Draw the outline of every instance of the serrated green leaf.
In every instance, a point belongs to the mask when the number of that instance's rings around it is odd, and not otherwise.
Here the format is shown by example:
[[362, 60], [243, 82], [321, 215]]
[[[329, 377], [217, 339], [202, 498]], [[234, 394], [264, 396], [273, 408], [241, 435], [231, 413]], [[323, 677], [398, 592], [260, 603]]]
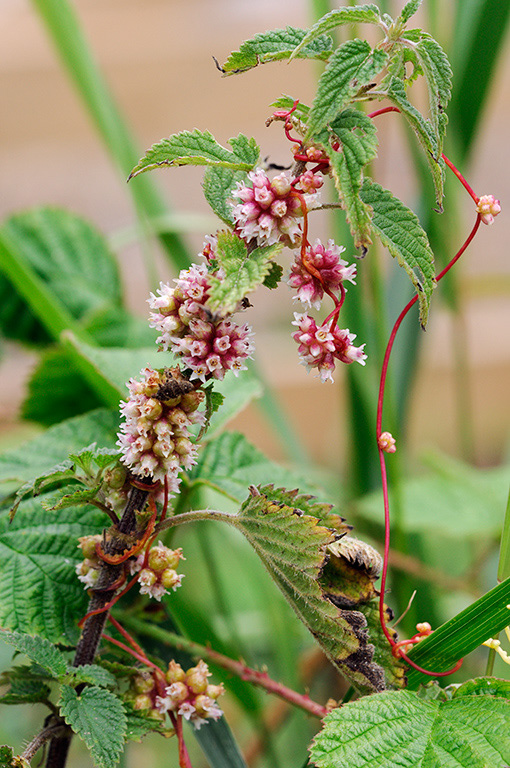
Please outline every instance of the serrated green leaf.
[[325, 70], [319, 80], [317, 91], [313, 104], [308, 116], [307, 131], [306, 138], [313, 138], [331, 122], [357, 92], [364, 86], [368, 85], [373, 78], [384, 68], [388, 60], [388, 54], [384, 51], [378, 49], [372, 50], [369, 44], [365, 41], [357, 39], [348, 41], [337, 48], [333, 54]]
[[11, 510], [11, 517], [13, 517], [21, 500], [28, 495], [36, 495], [46, 489], [57, 483], [75, 478], [75, 472], [73, 462], [66, 460], [34, 479], [23, 485], [16, 493], [16, 500]]
[[70, 454], [79, 452], [85, 446], [94, 442], [114, 450], [119, 426], [119, 412], [100, 409], [63, 422], [50, 428], [44, 433], [29, 441], [19, 448], [0, 454], [0, 482], [13, 481], [18, 483], [31, 482], [36, 478], [52, 472], [60, 465], [67, 461]]
[[467, 681], [453, 690], [452, 697], [480, 695], [501, 697], [506, 699], [510, 699], [510, 680], [506, 680], [493, 677], [479, 677]]
[[190, 472], [189, 479], [191, 483], [203, 484], [240, 503], [245, 498], [247, 486], [253, 484], [272, 482], [276, 485], [298, 486], [307, 491], [318, 492], [304, 475], [286, 468], [268, 459], [259, 451], [239, 432], [224, 433], [207, 443], [200, 452], [197, 465]]
[[128, 702], [124, 702], [124, 709], [126, 717], [126, 733], [125, 737], [126, 741], [130, 741], [141, 742], [144, 736], [151, 732], [159, 732], [164, 733], [166, 729], [165, 724], [160, 721], [153, 718], [139, 710], [135, 710], [130, 706]]
[[[364, 167], [376, 157], [378, 144], [375, 125], [366, 115], [355, 109], [346, 109], [331, 123], [332, 138], [325, 133], [322, 143], [329, 158], [336, 188], [352, 232], [355, 247], [365, 249], [371, 244], [371, 210], [360, 198]], [[335, 136], [341, 145], [335, 150], [331, 143]]]
[[[100, 308], [122, 305], [121, 288], [117, 265], [104, 237], [86, 220], [68, 211], [50, 208], [39, 208], [13, 216], [4, 223], [0, 231], [6, 234], [19, 255], [44, 283], [49, 292], [65, 307], [73, 318], [79, 319]], [[1, 275], [0, 280], [0, 326], [5, 336], [30, 343], [48, 343], [50, 339], [39, 318], [34, 315], [27, 302], [8, 277]]]
[[267, 486], [254, 491], [241, 507], [238, 515], [231, 518], [231, 523], [244, 534], [299, 618], [311, 632], [333, 664], [348, 678], [357, 689], [365, 693], [385, 689], [383, 669], [373, 661], [374, 648], [369, 643], [366, 630], [366, 619], [360, 611], [351, 608], [337, 607], [330, 598], [320, 579], [329, 556], [328, 549], [337, 534], [319, 524], [318, 519], [304, 513], [300, 508], [300, 497], [295, 493]]
[[[55, 511], [70, 507], [86, 504], [96, 498], [101, 487], [101, 482], [93, 488], [78, 488], [77, 490], [61, 489], [60, 493], [50, 502], [42, 502], [41, 505], [46, 511]], [[69, 490], [69, 492], [64, 491]]]
[[259, 156], [259, 148], [254, 139], [249, 139], [241, 134], [237, 138], [228, 140], [234, 151], [227, 150], [218, 143], [209, 131], [200, 131], [196, 129], [190, 132], [186, 131], [180, 132], [160, 141], [152, 146], [131, 172], [129, 179], [154, 168], [189, 165], [215, 166], [247, 171], [251, 170], [257, 163]]
[[[408, 655], [418, 666], [435, 671], [445, 671], [452, 668], [458, 660], [474, 650], [490, 637], [494, 637], [508, 625], [510, 612], [507, 606], [510, 602], [510, 576], [436, 630], [429, 636], [412, 648]], [[408, 673], [408, 687], [414, 689], [426, 679], [426, 675], [412, 668]]]
[[29, 634], [37, 635], [52, 642], [76, 642], [78, 635], [77, 621], [85, 613], [88, 600], [87, 592], [76, 576], [75, 567], [82, 559], [77, 543], [78, 537], [99, 532], [104, 528], [105, 514], [88, 507], [69, 508], [55, 513], [45, 512], [41, 507], [39, 498], [22, 501], [14, 519], [10, 524], [7, 509], [0, 516], [0, 623], [8, 629]]
[[269, 246], [259, 247], [249, 252], [244, 241], [232, 232], [222, 231], [217, 236], [216, 257], [225, 274], [221, 279], [211, 275], [211, 288], [208, 304], [214, 311], [219, 309], [225, 314], [234, 311], [240, 300], [261, 285], [271, 269], [271, 260], [284, 248], [280, 242]]
[[69, 459], [84, 470], [88, 474], [95, 474], [95, 470], [94, 463], [100, 470], [118, 462], [119, 454], [119, 450], [103, 447], [98, 447], [95, 442], [78, 452], [69, 454]]
[[116, 686], [117, 682], [115, 676], [106, 669], [95, 664], [90, 664], [77, 667], [71, 667], [68, 671], [68, 673], [62, 681], [71, 687], [75, 687], [82, 683], [92, 684], [99, 687], [103, 687], [107, 688]]
[[[18, 758], [14, 758], [14, 753], [12, 748], [6, 745], [0, 745], [0, 768], [14, 768], [15, 762]], [[17, 764], [21, 767], [21, 762]], [[28, 762], [27, 764], [25, 760], [25, 762], [28, 767]]]
[[[284, 110], [291, 110], [294, 106], [296, 100], [287, 95], [283, 95], [270, 105], [274, 108]], [[307, 119], [310, 109], [308, 106], [299, 101], [294, 110], [293, 114], [299, 118], [302, 122], [306, 124]]]
[[444, 164], [438, 146], [437, 138], [434, 133], [431, 125], [408, 100], [403, 83], [397, 78], [391, 78], [386, 96], [400, 111], [414, 132], [425, 153], [434, 185], [438, 207], [442, 210], [444, 179]]
[[276, 289], [281, 281], [283, 273], [283, 267], [275, 262], [271, 262], [271, 267], [269, 272], [264, 279], [263, 284], [266, 287], [270, 289]]
[[19, 632], [11, 632], [5, 629], [0, 629], [0, 639], [17, 650], [25, 655], [44, 669], [51, 673], [51, 675], [57, 679], [66, 674], [68, 670], [68, 664], [64, 655], [50, 642], [44, 638]]
[[417, 292], [420, 311], [420, 321], [422, 328], [426, 326], [431, 295], [435, 285], [434, 258], [427, 237], [416, 215], [390, 192], [374, 182], [366, 178], [361, 189], [361, 199], [373, 209], [372, 226], [384, 245], [408, 274]]
[[211, 167], [205, 171], [203, 185], [204, 195], [211, 208], [218, 217], [229, 226], [233, 226], [234, 222], [232, 212], [232, 207], [229, 203], [229, 199], [238, 182], [246, 182], [247, 176], [247, 172], [243, 171], [236, 171], [229, 168]]
[[428, 87], [431, 118], [438, 145], [438, 151], [441, 152], [446, 126], [446, 110], [451, 94], [453, 73], [447, 57], [440, 44], [429, 35], [422, 33], [422, 37], [415, 47]]
[[328, 59], [333, 47], [333, 40], [327, 35], [317, 35], [311, 44], [305, 46], [300, 45], [306, 34], [306, 30], [298, 29], [289, 26], [285, 29], [279, 29], [257, 34], [251, 39], [243, 43], [238, 51], [232, 53], [222, 67], [223, 74], [228, 75], [241, 73], [267, 62], [289, 58], [299, 45], [299, 54], [293, 54], [303, 58], [309, 58], [323, 60]]
[[401, 12], [399, 19], [405, 24], [417, 11], [421, 4], [422, 0], [408, 0]]
[[[461, 538], [474, 540], [480, 536], [480, 521], [483, 520], [484, 535], [489, 538], [500, 535], [510, 476], [510, 469], [506, 467], [483, 469], [470, 466], [441, 453], [429, 458], [428, 463], [433, 466], [433, 471], [422, 476], [403, 481], [401, 491], [402, 514], [406, 533], [428, 533], [457, 540]], [[381, 522], [382, 494], [376, 491], [355, 503], [354, 508], [357, 514], [372, 522]]]
[[40, 680], [15, 678], [10, 681], [10, 687], [7, 693], [0, 696], [0, 704], [11, 705], [30, 703], [46, 702], [49, 698], [50, 694], [50, 687]]
[[312, 28], [308, 31], [292, 54], [291, 59], [301, 55], [302, 49], [320, 36], [340, 26], [347, 24], [368, 23], [379, 24], [381, 20], [378, 7], [375, 4], [367, 3], [363, 5], [339, 8], [331, 11], [316, 22]]
[[61, 713], [67, 723], [73, 730], [83, 740], [90, 751], [95, 765], [99, 768], [113, 768], [118, 761], [123, 748], [127, 727], [127, 719], [121, 700], [111, 692], [99, 687], [86, 687], [79, 696], [74, 689], [64, 685], [61, 692], [60, 707]]
[[376, 765], [380, 768], [422, 768], [504, 768], [510, 760], [510, 732], [508, 728], [510, 713], [510, 701], [493, 697], [461, 697], [448, 701], [424, 700], [411, 691], [387, 692], [364, 698], [334, 710], [325, 718], [323, 730], [314, 740], [311, 750], [311, 759], [318, 768], [365, 768]]

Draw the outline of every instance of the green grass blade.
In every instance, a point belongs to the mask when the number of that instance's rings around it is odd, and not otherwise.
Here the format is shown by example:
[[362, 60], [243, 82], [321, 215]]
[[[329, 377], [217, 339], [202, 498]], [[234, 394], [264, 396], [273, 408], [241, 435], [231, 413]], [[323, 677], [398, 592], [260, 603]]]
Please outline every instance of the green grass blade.
[[[458, 659], [467, 655], [490, 637], [494, 637], [510, 623], [510, 611], [507, 607], [510, 603], [510, 577], [437, 629], [433, 633], [418, 644], [408, 655], [414, 662], [427, 669], [438, 671], [444, 671], [452, 667]], [[411, 668], [408, 674], [408, 685], [411, 690], [415, 689], [429, 677]]]
[[497, 576], [499, 582], [505, 579], [510, 577], [510, 493], [509, 493], [503, 530], [501, 539], [499, 561], [498, 572]]
[[468, 156], [482, 116], [496, 65], [500, 56], [510, 13], [510, 0], [483, 0], [479, 2], [469, 2], [465, 0], [457, 0], [457, 9], [456, 20], [453, 28], [457, 31], [450, 47], [454, 52], [452, 64], [455, 71], [455, 86], [449, 110], [450, 120], [450, 131], [454, 131], [458, 138], [459, 147], [464, 157]]
[[[141, 154], [137, 147], [129, 129], [115, 103], [108, 87], [90, 49], [73, 8], [67, 0], [32, 0], [34, 6], [39, 14], [60, 57], [66, 72], [72, 80], [108, 150], [111, 157], [125, 178], [137, 162]], [[130, 185], [130, 189], [139, 216], [157, 217], [166, 213], [168, 208], [151, 179], [147, 178]], [[176, 268], [186, 268], [190, 261], [186, 248], [181, 238], [174, 233], [165, 232], [159, 236]]]

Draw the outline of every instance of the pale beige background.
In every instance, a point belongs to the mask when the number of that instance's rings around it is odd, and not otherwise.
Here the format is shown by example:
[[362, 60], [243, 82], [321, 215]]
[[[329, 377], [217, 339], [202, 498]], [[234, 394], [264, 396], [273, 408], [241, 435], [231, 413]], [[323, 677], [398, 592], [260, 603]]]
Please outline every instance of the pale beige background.
[[[287, 162], [287, 147], [277, 126], [264, 128], [269, 103], [282, 92], [296, 94], [305, 102], [310, 100], [313, 65], [302, 62], [266, 66], [238, 78], [221, 78], [212, 61], [213, 54], [222, 60], [244, 39], [269, 27], [308, 25], [307, 4], [299, 0], [76, 0], [75, 5], [85, 30], [122, 110], [132, 125], [142, 150], [169, 133], [196, 127], [211, 130], [222, 143], [240, 131], [256, 137], [264, 152], [277, 162]], [[64, 205], [89, 218], [109, 235], [132, 226], [133, 213], [128, 189], [111, 164], [71, 85], [61, 70], [41, 24], [28, 0], [0, 0], [0, 212], [2, 216], [35, 204]], [[497, 461], [504, 455], [508, 428], [510, 384], [508, 218], [503, 214], [492, 228], [483, 227], [463, 266], [463, 284], [468, 301], [467, 324], [472, 372], [472, 397], [476, 405], [477, 457], [483, 464]], [[341, 405], [337, 386], [322, 385], [299, 366], [289, 331], [292, 308], [291, 293], [282, 285], [278, 295], [256, 295], [253, 322], [258, 334], [258, 355], [267, 374], [281, 392], [292, 421], [306, 434], [318, 459], [331, 464], [337, 446], [343, 447]], [[435, 444], [454, 452], [457, 448], [453, 403], [455, 395], [451, 376], [452, 324], [446, 312], [436, 305], [427, 334], [423, 366], [412, 423], [414, 445]], [[480, 194], [490, 192], [501, 198], [505, 210], [510, 197], [508, 132], [510, 64], [508, 46], [496, 76], [469, 180]], [[10, 440], [25, 380], [34, 358], [10, 345], [0, 367], [0, 418], [3, 444]], [[398, 123], [389, 116], [378, 124], [384, 157], [379, 164], [379, 180], [412, 203], [413, 185], [398, 147]], [[177, 169], [153, 173], [176, 210], [207, 213], [200, 189], [201, 170]], [[121, 251], [128, 302], [137, 312], [144, 313], [148, 287], [142, 275], [140, 253], [134, 245]], [[279, 454], [263, 423], [250, 412], [236, 422], [260, 445]], [[465, 203], [466, 233], [473, 215], [467, 199]], [[198, 251], [202, 237], [196, 232], [190, 240]], [[160, 260], [162, 279], [170, 278], [164, 261]], [[451, 7], [449, 0], [442, 0], [446, 15]]]

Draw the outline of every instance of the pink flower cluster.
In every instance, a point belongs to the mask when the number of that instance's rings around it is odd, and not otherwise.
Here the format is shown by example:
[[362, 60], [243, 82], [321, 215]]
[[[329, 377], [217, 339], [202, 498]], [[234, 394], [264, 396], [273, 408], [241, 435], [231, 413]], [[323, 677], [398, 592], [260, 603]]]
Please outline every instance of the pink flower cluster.
[[[255, 240], [260, 247], [280, 242], [290, 247], [297, 244], [302, 236], [299, 221], [303, 214], [301, 198], [294, 190], [291, 183], [292, 179], [289, 173], [283, 173], [270, 180], [262, 168], [247, 174], [252, 186], [239, 182], [231, 195], [241, 201], [232, 205], [234, 222], [241, 237], [247, 241]], [[307, 189], [316, 189], [317, 182], [312, 173], [312, 179], [308, 176], [304, 182]], [[308, 208], [314, 202], [316, 195], [304, 194], [304, 199]]]
[[297, 255], [291, 267], [290, 274], [287, 281], [290, 287], [298, 290], [295, 298], [302, 302], [305, 306], [319, 308], [324, 294], [324, 286], [334, 292], [339, 290], [341, 284], [347, 280], [354, 284], [356, 276], [356, 265], [350, 265], [339, 257], [346, 249], [335, 245], [333, 240], [329, 240], [325, 247], [318, 238], [313, 246], [309, 246], [306, 250], [306, 261], [320, 276], [321, 280], [305, 268], [301, 254]]
[[477, 206], [477, 212], [480, 214], [482, 222], [487, 225], [493, 224], [495, 218], [501, 211], [500, 201], [496, 199], [493, 195], [482, 195], [479, 199]]
[[317, 369], [322, 381], [333, 380], [332, 375], [337, 360], [349, 364], [356, 361], [365, 366], [366, 356], [363, 351], [365, 344], [358, 347], [353, 346], [352, 342], [356, 337], [346, 329], [340, 329], [335, 324], [332, 328], [329, 321], [318, 328], [314, 319], [305, 314], [294, 313], [295, 320], [292, 324], [299, 329], [291, 335], [299, 345], [298, 349], [302, 364], [310, 369]]
[[155, 703], [156, 708], [160, 713], [172, 712], [192, 722], [197, 730], [209, 719], [217, 720], [223, 713], [217, 704], [216, 700], [224, 691], [223, 685], [209, 685], [207, 679], [211, 674], [206, 663], [200, 660], [196, 666], [189, 669], [185, 672], [180, 665], [173, 661], [169, 663], [168, 670], [165, 676], [169, 684], [165, 690], [165, 696], [156, 696]]
[[[157, 341], [163, 350], [169, 350], [183, 361], [192, 371], [191, 379], [198, 379], [204, 383], [211, 377], [222, 381], [227, 370], [231, 370], [237, 375], [239, 371], [247, 369], [243, 362], [252, 354], [254, 347], [251, 339], [252, 331], [248, 324], [240, 326], [233, 321], [222, 317], [216, 317], [207, 309], [206, 304], [210, 290], [210, 280], [206, 265], [194, 265], [188, 270], [183, 270], [175, 281], [176, 287], [161, 283], [156, 295], [152, 294], [148, 302], [151, 310], [149, 324], [161, 333]], [[212, 257], [210, 242], [207, 254]]]
[[120, 428], [117, 444], [121, 449], [121, 461], [137, 475], [141, 477], [148, 477], [155, 481], [163, 481], [166, 475], [169, 482], [170, 493], [176, 493], [180, 483], [179, 473], [181, 468], [190, 469], [196, 462], [197, 447], [190, 440], [189, 426], [204, 423], [204, 414], [197, 410], [205, 394], [194, 390], [169, 398], [164, 389], [167, 382], [164, 375], [148, 367], [141, 372], [142, 381], [131, 379], [127, 385], [130, 393], [129, 400], [121, 402], [121, 412], [125, 419]]
[[173, 550], [163, 545], [161, 541], [157, 545], [151, 548], [145, 566], [145, 552], [141, 553], [130, 565], [131, 574], [139, 572], [138, 583], [140, 587], [140, 594], [146, 594], [158, 601], [171, 589], [175, 591], [181, 585], [183, 574], [178, 574], [176, 570], [180, 559], [184, 559], [181, 548]]

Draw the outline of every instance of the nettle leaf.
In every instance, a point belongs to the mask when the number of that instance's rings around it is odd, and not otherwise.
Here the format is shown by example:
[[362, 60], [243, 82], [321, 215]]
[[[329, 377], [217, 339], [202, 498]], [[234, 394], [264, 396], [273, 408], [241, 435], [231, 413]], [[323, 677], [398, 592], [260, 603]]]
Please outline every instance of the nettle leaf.
[[477, 695], [487, 695], [505, 698], [510, 700], [510, 680], [506, 680], [492, 677], [479, 677], [467, 681], [458, 687], [453, 688], [453, 697]]
[[110, 691], [97, 687], [86, 687], [79, 696], [74, 689], [65, 685], [61, 689], [60, 710], [66, 722], [73, 730], [83, 740], [90, 751], [95, 765], [101, 768], [112, 768], [117, 764], [123, 748], [127, 727], [127, 720], [121, 700]]
[[398, 19], [404, 23], [405, 23], [416, 13], [421, 4], [422, 0], [409, 0], [405, 5]]
[[425, 766], [447, 768], [505, 768], [510, 761], [510, 739], [508, 726], [510, 715], [510, 703], [507, 699], [490, 696], [460, 696], [448, 701], [422, 699], [415, 693], [406, 691], [388, 692], [364, 698], [334, 710], [325, 718], [323, 729], [315, 739], [311, 748], [311, 761], [319, 768], [367, 768], [376, 764], [380, 768], [393, 768], [398, 763], [399, 768], [421, 768]]
[[225, 432], [206, 444], [199, 454], [198, 461], [189, 474], [189, 482], [194, 485], [204, 485], [239, 503], [243, 501], [246, 495], [246, 490], [249, 485], [264, 484], [270, 481], [277, 485], [297, 486], [313, 492], [318, 490], [305, 476], [293, 470], [285, 468], [269, 459], [252, 445], [242, 434], [234, 432]]
[[129, 179], [133, 178], [141, 173], [159, 167], [165, 167], [189, 165], [199, 165], [223, 167], [237, 170], [250, 171], [256, 164], [259, 157], [259, 148], [254, 138], [249, 139], [242, 134], [228, 141], [233, 151], [227, 150], [217, 142], [212, 134], [208, 131], [203, 132], [196, 129], [190, 132], [186, 131], [180, 132], [160, 141], [152, 146], [131, 172]]
[[270, 289], [276, 289], [281, 281], [283, 273], [283, 267], [275, 262], [272, 262], [270, 266], [270, 270], [264, 279], [263, 284], [266, 287]]
[[66, 492], [49, 502], [45, 501], [41, 501], [41, 506], [48, 511], [55, 511], [70, 507], [76, 506], [89, 503], [96, 498], [101, 488], [102, 483], [100, 483], [92, 488], [79, 488], [75, 490], [72, 488], [64, 489]]
[[373, 661], [374, 648], [368, 641], [365, 616], [358, 610], [339, 608], [328, 597], [320, 578], [329, 556], [328, 548], [339, 534], [319, 524], [318, 518], [305, 514], [300, 508], [300, 497], [294, 493], [288, 495], [281, 488], [275, 492], [272, 485], [252, 490], [252, 494], [243, 504], [238, 515], [231, 518], [232, 524], [244, 534], [299, 618], [311, 632], [333, 664], [362, 692], [367, 693], [384, 689], [385, 685], [383, 669]]
[[37, 478], [49, 477], [53, 473], [63, 472], [63, 480], [67, 477], [67, 470], [73, 466], [68, 458], [70, 454], [79, 454], [84, 445], [89, 446], [94, 442], [116, 451], [115, 445], [119, 423], [119, 413], [104, 408], [70, 419], [52, 427], [42, 434], [16, 449], [4, 452], [0, 456], [0, 483], [10, 481], [20, 484], [26, 482], [27, 486], [35, 484]]
[[451, 95], [453, 73], [449, 61], [443, 49], [430, 35], [422, 32], [420, 41], [416, 44], [415, 49], [427, 82], [431, 117], [438, 143], [439, 150], [441, 150], [447, 121], [445, 112]]
[[214, 310], [219, 309], [224, 313], [233, 312], [239, 301], [262, 284], [265, 278], [271, 270], [271, 260], [284, 248], [280, 242], [269, 246], [259, 247], [249, 252], [245, 242], [232, 232], [222, 231], [217, 234], [216, 256], [218, 264], [223, 268], [225, 275], [220, 279], [212, 275], [210, 297], [207, 304]]
[[75, 687], [80, 684], [85, 683], [92, 684], [99, 687], [103, 687], [107, 688], [116, 686], [117, 682], [115, 676], [106, 669], [94, 664], [90, 664], [77, 667], [69, 667], [68, 674], [61, 680], [68, 685]]
[[[309, 58], [323, 60], [327, 60], [333, 48], [333, 42], [330, 36], [324, 35], [316, 35], [310, 44], [302, 45], [303, 40], [307, 34], [306, 30], [299, 29], [289, 26], [285, 29], [279, 29], [257, 34], [251, 39], [241, 44], [239, 51], [232, 52], [221, 68], [223, 73], [227, 76], [244, 72], [261, 64], [273, 61], [287, 59], [297, 55], [301, 58]], [[295, 53], [297, 45], [300, 53]]]
[[11, 509], [11, 519], [15, 514], [21, 500], [27, 496], [35, 496], [56, 484], [75, 478], [75, 470], [73, 462], [66, 460], [34, 479], [23, 485], [16, 493], [16, 500]]
[[374, 182], [366, 178], [361, 189], [361, 199], [373, 209], [372, 227], [391, 254], [406, 271], [417, 292], [420, 311], [420, 322], [423, 328], [426, 324], [431, 295], [435, 286], [434, 257], [427, 236], [415, 214], [390, 192]]
[[50, 642], [42, 637], [34, 637], [28, 634], [0, 629], [0, 639], [17, 650], [25, 655], [41, 667], [49, 672], [53, 677], [57, 679], [66, 674], [68, 670], [68, 663], [64, 655]]
[[49, 698], [51, 692], [50, 688], [46, 683], [39, 679], [16, 677], [9, 678], [8, 673], [1, 676], [0, 681], [0, 685], [9, 684], [9, 690], [0, 697], [0, 704], [15, 705], [29, 703], [35, 703], [46, 702]]
[[363, 5], [339, 8], [331, 11], [316, 22], [303, 38], [301, 42], [293, 52], [291, 58], [299, 57], [304, 47], [309, 45], [310, 43], [331, 30], [346, 24], [368, 23], [379, 24], [381, 20], [379, 9], [375, 4], [368, 3]]
[[232, 193], [238, 182], [246, 183], [247, 177], [247, 172], [243, 171], [235, 171], [229, 168], [213, 167], [207, 169], [204, 176], [203, 185], [204, 195], [213, 212], [225, 223], [230, 226], [233, 226], [234, 222], [232, 214], [232, 207], [229, 203]]
[[[331, 126], [332, 135], [330, 140], [323, 140], [323, 146], [330, 160], [334, 181], [354, 239], [355, 247], [365, 249], [371, 244], [371, 209], [360, 198], [364, 167], [376, 157], [378, 144], [375, 125], [372, 120], [360, 111], [353, 109], [345, 109], [334, 121]], [[337, 150], [333, 149], [332, 142], [336, 136], [340, 144]]]
[[388, 60], [388, 54], [381, 50], [372, 50], [369, 44], [365, 41], [356, 39], [348, 41], [337, 48], [333, 54], [325, 70], [319, 80], [317, 92], [311, 109], [308, 116], [308, 126], [306, 138], [312, 138], [331, 122], [352, 97], [364, 86], [368, 85], [373, 78], [384, 68]]
[[[103, 235], [84, 219], [68, 211], [55, 208], [39, 208], [11, 216], [3, 225], [2, 229], [23, 259], [44, 282], [47, 288], [70, 313], [74, 318], [79, 319], [98, 309], [113, 306], [121, 307], [122, 297], [118, 267]], [[5, 336], [30, 343], [49, 343], [49, 336], [26, 302], [9, 280], [0, 273], [0, 326]]]
[[159, 732], [164, 734], [168, 729], [161, 721], [153, 718], [139, 710], [134, 710], [127, 702], [123, 702], [126, 719], [126, 729], [125, 740], [130, 741], [141, 742], [144, 736], [151, 732]]
[[[22, 502], [13, 521], [9, 522], [7, 509], [0, 516], [0, 624], [13, 631], [36, 635], [52, 642], [75, 642], [78, 636], [77, 621], [85, 613], [88, 600], [87, 592], [76, 576], [75, 567], [82, 559], [77, 541], [80, 536], [98, 533], [104, 528], [105, 515], [96, 509], [88, 507], [74, 507], [51, 513], [43, 510], [38, 499], [29, 499]], [[49, 500], [50, 496], [39, 498]]]
[[391, 78], [386, 96], [400, 111], [414, 132], [425, 153], [433, 181], [436, 195], [436, 200], [440, 210], [442, 210], [442, 205], [444, 181], [444, 162], [441, 157], [437, 140], [431, 125], [412, 104], [408, 101], [403, 82], [397, 78]]

